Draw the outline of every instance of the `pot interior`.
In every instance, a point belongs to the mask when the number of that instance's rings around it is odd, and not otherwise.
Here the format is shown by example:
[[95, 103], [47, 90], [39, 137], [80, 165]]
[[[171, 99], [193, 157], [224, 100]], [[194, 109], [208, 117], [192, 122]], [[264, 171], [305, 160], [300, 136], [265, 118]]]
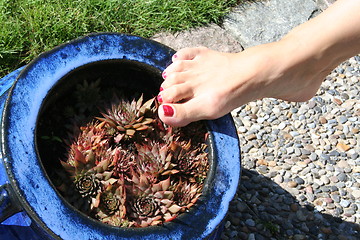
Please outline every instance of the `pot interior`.
[[162, 80], [160, 71], [150, 66], [136, 61], [124, 60], [106, 60], [85, 65], [72, 71], [65, 76], [50, 90], [41, 107], [37, 122], [36, 139], [38, 153], [41, 159], [42, 164], [50, 178], [54, 175], [54, 170], [61, 168], [59, 161], [62, 156], [54, 155], [54, 153], [64, 153], [63, 144], [59, 143], [61, 139], [66, 139], [67, 135], [66, 127], [71, 128], [75, 121], [80, 126], [93, 118], [93, 116], [99, 116], [101, 110], [97, 107], [101, 101], [109, 101], [114, 94], [123, 94], [127, 97], [144, 95], [145, 100], [157, 95]]
[[[135, 61], [125, 60], [107, 60], [85, 65], [70, 72], [58, 81], [56, 85], [50, 90], [42, 104], [37, 121], [36, 138], [36, 147], [43, 167], [54, 188], [59, 184], [58, 172], [63, 169], [60, 163], [60, 159], [64, 159], [66, 152], [65, 145], [61, 142], [67, 138], [68, 133], [74, 124], [81, 126], [85, 123], [89, 122], [95, 116], [101, 116], [99, 107], [99, 103], [104, 102], [109, 102], [114, 94], [118, 95], [122, 94], [127, 98], [144, 96], [144, 101], [157, 95], [162, 81], [161, 72], [157, 69], [148, 65]], [[207, 179], [214, 173], [214, 165], [210, 163], [210, 169]], [[203, 194], [207, 191], [209, 183], [206, 180], [203, 189]], [[213, 153], [209, 152], [209, 161], [213, 159]]]

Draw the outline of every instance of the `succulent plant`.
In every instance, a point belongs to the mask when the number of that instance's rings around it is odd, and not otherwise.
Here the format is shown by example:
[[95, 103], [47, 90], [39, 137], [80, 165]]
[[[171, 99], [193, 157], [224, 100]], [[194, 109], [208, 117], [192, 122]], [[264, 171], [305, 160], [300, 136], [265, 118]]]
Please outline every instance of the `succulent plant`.
[[195, 184], [180, 179], [180, 181], [175, 184], [174, 185], [174, 201], [181, 207], [183, 211], [190, 208], [192, 206], [193, 206], [200, 196], [201, 194], [202, 189], [202, 185], [200, 184], [195, 183]]
[[89, 82], [85, 79], [83, 82], [76, 85], [75, 94], [75, 95], [77, 99], [75, 107], [82, 113], [87, 110], [93, 110], [100, 100], [100, 90], [101, 92], [100, 86], [101, 80], [100, 78], [95, 81], [91, 82]]
[[109, 139], [106, 131], [103, 127], [103, 123], [94, 122], [90, 122], [90, 123], [76, 131], [75, 132], [74, 136], [79, 130], [80, 134], [75, 137], [71, 136], [67, 142], [70, 142], [69, 150], [66, 156], [66, 164], [76, 168], [79, 173], [83, 168], [88, 169], [96, 166], [101, 160], [104, 155], [103, 152], [107, 152], [109, 148]]
[[[85, 126], [80, 128], [80, 134], [75, 138], [70, 138], [71, 143], [68, 150], [65, 161], [60, 161], [63, 167], [68, 174], [69, 178], [68, 180], [64, 174], [60, 174], [60, 175], [66, 184], [58, 187], [59, 190], [62, 190], [65, 195], [71, 195], [74, 199], [70, 202], [82, 201], [88, 203], [91, 197], [95, 197], [101, 190], [101, 181], [107, 180], [113, 174], [109, 170], [111, 151], [109, 151], [109, 147], [108, 140], [105, 134], [106, 132], [103, 128], [103, 124], [92, 122]], [[66, 186], [67, 183], [75, 187], [73, 188]], [[76, 190], [76, 194], [72, 191]], [[80, 197], [84, 199], [79, 200]]]
[[102, 222], [110, 224], [116, 226], [122, 226], [126, 223], [122, 220], [125, 218], [126, 212], [125, 204], [126, 200], [125, 187], [124, 189], [123, 181], [111, 181], [104, 184], [104, 189], [97, 197], [92, 206], [94, 210], [96, 218], [102, 221]]
[[92, 174], [83, 174], [85, 175], [80, 175], [76, 176], [74, 183], [76, 188], [81, 195], [83, 197], [92, 196], [96, 196], [98, 191], [101, 189], [99, 189], [100, 187], [99, 180]]
[[202, 182], [206, 177], [209, 167], [207, 160], [208, 154], [203, 147], [194, 146], [191, 144], [191, 140], [182, 142], [173, 141], [172, 147], [174, 154], [174, 164], [176, 164], [176, 168], [182, 173], [184, 177], [188, 177], [190, 181], [195, 182]]
[[135, 160], [136, 156], [130, 152], [122, 149], [116, 148], [113, 151], [112, 163], [113, 169], [113, 174], [115, 177], [119, 177], [125, 174], [129, 173], [131, 166], [132, 168], [135, 164]]
[[101, 221], [108, 224], [121, 227], [144, 227], [162, 224], [172, 220], [195, 204], [201, 194], [203, 186], [209, 167], [205, 141], [207, 132], [202, 125], [190, 125], [191, 129], [170, 127], [161, 122], [156, 113], [158, 105], [155, 98], [149, 100], [143, 104], [143, 96], [138, 99], [129, 101], [122, 99], [118, 100], [99, 117], [87, 124], [75, 130], [67, 142], [67, 153], [61, 163], [66, 173], [59, 173], [63, 182], [57, 180], [57, 186], [67, 200], [80, 210]]
[[149, 141], [148, 143], [138, 144], [136, 145], [138, 153], [137, 164], [137, 168], [139, 172], [148, 174], [156, 178], [160, 176], [169, 175], [174, 174], [179, 172], [178, 170], [174, 169], [175, 165], [172, 161], [173, 157], [173, 153], [171, 151], [170, 147], [166, 144], [153, 141]]
[[128, 202], [128, 206], [129, 218], [134, 220], [135, 226], [139, 227], [143, 227], [157, 225], [176, 217], [178, 212], [180, 211], [181, 207], [177, 206], [173, 200], [174, 192], [169, 190], [170, 184], [170, 178], [160, 181], [154, 184], [149, 181], [147, 175], [143, 174], [139, 176], [135, 172], [132, 179], [132, 183], [127, 189], [128, 194], [130, 197], [130, 201]]
[[133, 100], [130, 102], [123, 99], [117, 100], [115, 104], [113, 103], [111, 107], [105, 112], [107, 113], [102, 113], [103, 118], [96, 118], [104, 122], [111, 128], [116, 131], [113, 133], [119, 132], [117, 139], [117, 141], [120, 141], [122, 137], [133, 137], [137, 132], [147, 130], [150, 128], [152, 122], [153, 123], [154, 119], [150, 117], [146, 117], [147, 112], [152, 116], [155, 110], [152, 107], [154, 101], [154, 97], [143, 104], [143, 95], [137, 100]]

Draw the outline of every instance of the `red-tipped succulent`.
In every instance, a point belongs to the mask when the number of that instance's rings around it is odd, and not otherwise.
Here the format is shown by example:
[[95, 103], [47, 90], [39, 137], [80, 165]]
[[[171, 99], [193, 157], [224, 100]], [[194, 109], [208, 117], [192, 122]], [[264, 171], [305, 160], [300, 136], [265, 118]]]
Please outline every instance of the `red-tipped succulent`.
[[143, 96], [132, 100], [119, 99], [103, 112], [101, 117], [97, 117], [89, 123], [75, 130], [67, 144], [67, 155], [61, 162], [65, 173], [61, 174], [64, 184], [59, 184], [59, 190], [69, 202], [80, 210], [101, 221], [108, 224], [121, 227], [144, 227], [162, 224], [172, 220], [195, 204], [201, 194], [209, 166], [205, 142], [207, 134], [203, 124], [199, 127], [199, 123], [179, 129], [174, 129], [162, 123], [156, 113], [158, 105], [155, 99], [151, 99], [143, 104]]
[[[151, 123], [155, 120], [151, 118], [154, 114], [155, 109], [152, 106], [155, 99], [153, 98], [149, 100], [143, 104], [143, 95], [137, 100], [133, 100], [130, 102], [123, 99], [117, 100], [115, 104], [113, 102], [111, 108], [107, 109], [106, 113], [102, 113], [103, 118], [98, 117], [99, 120], [106, 123], [113, 131], [116, 135], [119, 142], [123, 137], [133, 137], [136, 133], [147, 130], [151, 127]], [[150, 113], [150, 117], [146, 116]]]

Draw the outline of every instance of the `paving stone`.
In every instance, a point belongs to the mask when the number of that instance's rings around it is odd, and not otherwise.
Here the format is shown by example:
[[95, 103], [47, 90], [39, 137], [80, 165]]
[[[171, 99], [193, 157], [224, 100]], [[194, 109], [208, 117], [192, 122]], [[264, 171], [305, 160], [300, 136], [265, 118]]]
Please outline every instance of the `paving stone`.
[[225, 18], [224, 25], [225, 29], [232, 32], [244, 48], [270, 42], [277, 41], [296, 26], [309, 20], [319, 9], [313, 0], [294, 0], [290, 1], [286, 0], [270, 0], [268, 1], [263, 1], [247, 3], [241, 5], [235, 9]]

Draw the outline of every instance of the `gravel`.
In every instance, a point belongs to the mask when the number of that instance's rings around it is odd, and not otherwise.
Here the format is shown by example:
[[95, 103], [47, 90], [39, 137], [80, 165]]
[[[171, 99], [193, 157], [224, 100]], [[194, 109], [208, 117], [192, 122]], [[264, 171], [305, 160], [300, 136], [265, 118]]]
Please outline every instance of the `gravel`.
[[233, 111], [234, 122], [237, 127], [242, 151], [242, 174], [237, 193], [231, 204], [221, 239], [360, 239], [360, 133], [360, 56], [356, 56], [339, 65], [326, 79], [316, 95], [305, 103], [293, 103], [272, 99], [265, 99], [252, 102]]

